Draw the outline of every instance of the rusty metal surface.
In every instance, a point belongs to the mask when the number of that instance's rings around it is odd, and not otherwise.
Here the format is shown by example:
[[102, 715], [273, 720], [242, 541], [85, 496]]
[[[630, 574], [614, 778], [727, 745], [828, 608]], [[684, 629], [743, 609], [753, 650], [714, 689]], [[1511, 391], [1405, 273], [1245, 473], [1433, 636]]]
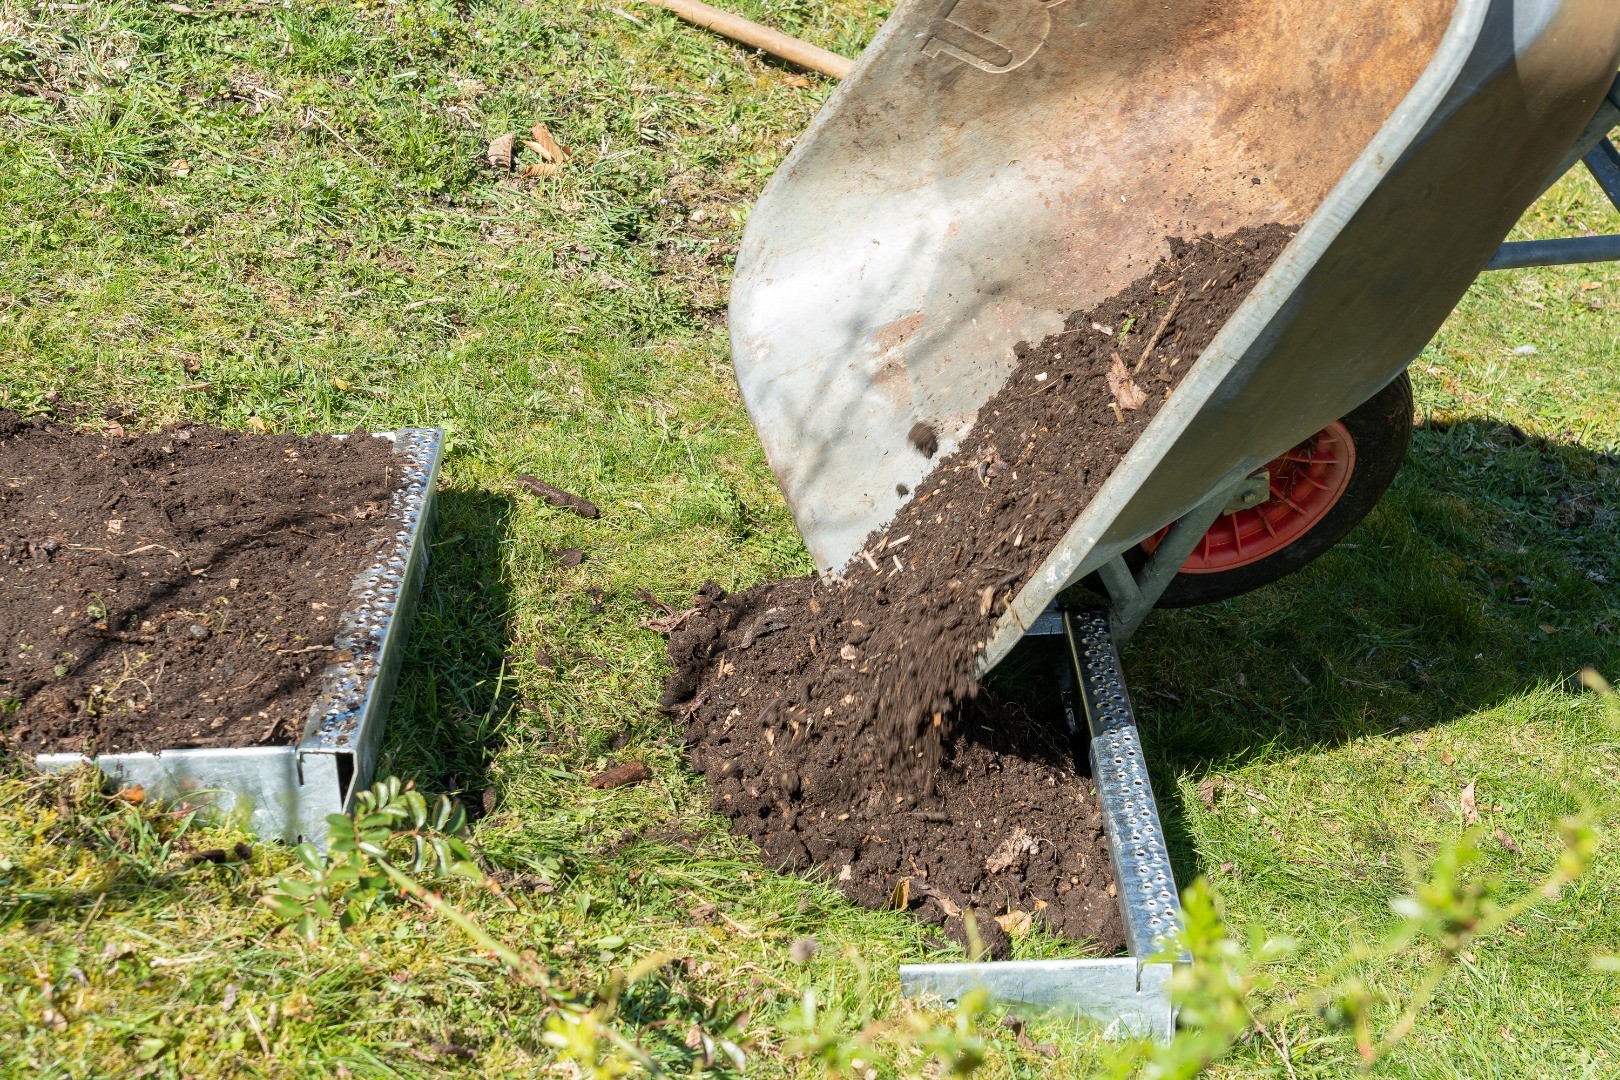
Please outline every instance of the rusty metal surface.
[[1199, 0], [1171, 5], [1155, 0], [904, 0], [759, 200], [742, 243], [731, 306], [734, 360], [744, 397], [814, 557], [821, 569], [839, 568], [899, 506], [896, 484], [916, 484], [929, 464], [907, 446], [904, 435], [919, 419], [934, 424], [948, 453], [1011, 369], [1013, 345], [1057, 330], [1064, 316], [1111, 295], [1169, 252], [1165, 238], [1273, 222], [1302, 223], [1315, 211], [1425, 68], [1451, 19], [1454, 0], [1344, 0], [1327, 19], [1318, 7], [1285, 0]]

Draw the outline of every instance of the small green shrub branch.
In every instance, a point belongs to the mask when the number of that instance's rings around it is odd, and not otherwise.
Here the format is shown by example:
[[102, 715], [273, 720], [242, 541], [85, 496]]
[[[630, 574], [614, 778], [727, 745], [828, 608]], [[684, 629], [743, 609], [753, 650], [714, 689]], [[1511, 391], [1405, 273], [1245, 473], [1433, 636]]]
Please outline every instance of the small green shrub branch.
[[[1178, 966], [1173, 983], [1182, 1026], [1168, 1045], [1125, 1045], [1110, 1071], [1116, 1076], [1191, 1078], [1225, 1056], [1238, 1042], [1258, 1034], [1288, 1063], [1288, 1030], [1313, 1023], [1350, 1034], [1363, 1068], [1373, 1065], [1411, 1033], [1451, 969], [1468, 960], [1470, 950], [1541, 904], [1552, 903], [1588, 869], [1599, 847], [1599, 825], [1613, 817], [1613, 802], [1587, 798], [1585, 811], [1561, 821], [1559, 858], [1540, 880], [1510, 896], [1502, 877], [1481, 871], [1481, 831], [1475, 827], [1441, 850], [1410, 892], [1389, 902], [1397, 922], [1384, 936], [1352, 946], [1322, 971], [1303, 977], [1293, 964], [1295, 942], [1252, 927], [1241, 940], [1228, 931], [1211, 884], [1200, 878], [1185, 892], [1182, 943], [1194, 962]], [[626, 987], [660, 970], [670, 958], [654, 955], [585, 994], [563, 990], [532, 951], [520, 952], [504, 944], [438, 890], [454, 881], [498, 891], [477, 863], [463, 811], [444, 797], [431, 803], [409, 785], [389, 778], [359, 796], [353, 815], [331, 815], [326, 852], [300, 845], [296, 871], [280, 876], [262, 902], [301, 937], [316, 943], [322, 925], [334, 921], [346, 931], [383, 904], [403, 899], [451, 923], [545, 1000], [544, 1041], [588, 1077], [617, 1077], [630, 1072], [667, 1073], [621, 1026], [620, 1001]], [[779, 1036], [782, 1051], [833, 1076], [864, 1076], [882, 1059], [905, 1075], [972, 1076], [985, 1062], [988, 1049], [982, 1026], [990, 1005], [982, 991], [968, 994], [949, 1012], [910, 1008], [897, 1018], [878, 1018], [859, 957], [852, 957], [862, 983], [856, 1012], [829, 1006], [814, 987], [806, 988], [774, 1032], [749, 1031], [751, 1012], [715, 1001], [688, 1037], [693, 1071], [744, 1070], [752, 1042]], [[1411, 954], [1428, 956], [1418, 983], [1401, 996], [1374, 989], [1369, 975], [1384, 963]], [[1620, 727], [1620, 699], [1592, 672], [1586, 677]], [[1594, 957], [1598, 971], [1620, 972], [1620, 957]]]
[[262, 899], [263, 905], [310, 943], [318, 942], [321, 925], [335, 919], [343, 931], [355, 927], [389, 898], [402, 897], [447, 920], [504, 965], [509, 972], [541, 994], [547, 1006], [544, 1040], [593, 1077], [615, 1077], [637, 1067], [658, 1076], [665, 1071], [614, 1024], [624, 986], [662, 965], [666, 957], [642, 962], [628, 977], [616, 972], [601, 990], [586, 995], [564, 991], [532, 952], [517, 952], [429, 886], [457, 881], [493, 887], [469, 846], [470, 834], [464, 809], [442, 795], [431, 804], [412, 784], [390, 777], [359, 794], [353, 814], [328, 815], [328, 842], [324, 853], [306, 842], [294, 850], [301, 871], [280, 875]]

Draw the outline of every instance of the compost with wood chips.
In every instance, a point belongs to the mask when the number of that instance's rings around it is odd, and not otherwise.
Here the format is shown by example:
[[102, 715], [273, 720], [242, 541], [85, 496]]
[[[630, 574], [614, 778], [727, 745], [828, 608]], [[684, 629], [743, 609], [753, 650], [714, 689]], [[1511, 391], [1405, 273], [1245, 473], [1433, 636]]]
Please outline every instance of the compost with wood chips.
[[291, 743], [300, 737], [325, 667], [346, 657], [335, 649], [338, 623], [356, 578], [391, 535], [390, 500], [403, 475], [390, 441], [358, 432], [348, 438], [255, 435], [192, 426], [135, 436], [93, 434], [0, 411], [0, 724], [0, 742], [12, 751], [98, 753]]
[[842, 575], [765, 584], [731, 597], [708, 585], [682, 615], [657, 621], [676, 671], [667, 679], [662, 705], [685, 721], [692, 764], [708, 777], [713, 805], [782, 869], [825, 871], [849, 897], [868, 906], [903, 906], [961, 938], [962, 913], [971, 910], [990, 936], [1038, 923], [1113, 953], [1124, 943], [1097, 802], [1089, 782], [1021, 709], [980, 693], [974, 669], [989, 634], [1020, 586], [1041, 565], [1197, 359], [1286, 245], [1293, 230], [1275, 225], [1170, 242], [1170, 256], [1109, 300], [1067, 319], [1064, 329], [1036, 345], [1020, 344], [1009, 381], [984, 405], [960, 448], [940, 461], [886, 528], [873, 533]]

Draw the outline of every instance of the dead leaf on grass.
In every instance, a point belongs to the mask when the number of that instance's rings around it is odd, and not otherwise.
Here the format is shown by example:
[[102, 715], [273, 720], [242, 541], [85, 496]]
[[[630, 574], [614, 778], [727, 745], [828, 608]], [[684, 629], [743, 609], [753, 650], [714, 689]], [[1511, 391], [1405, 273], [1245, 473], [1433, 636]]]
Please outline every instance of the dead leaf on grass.
[[1218, 794], [1224, 786], [1224, 780], [1217, 776], [1208, 776], [1199, 785], [1197, 791], [1200, 800], [1206, 808], [1212, 813], [1216, 812], [1216, 805]]
[[500, 135], [489, 143], [487, 150], [487, 159], [491, 167], [503, 170], [508, 170], [512, 169], [514, 149], [517, 134], [513, 132]]
[[519, 171], [518, 175], [525, 178], [543, 178], [555, 175], [559, 167], [553, 163], [543, 162], [532, 162], [526, 165]]
[[908, 909], [910, 905], [910, 890], [911, 880], [908, 876], [899, 879], [891, 893], [889, 901], [889, 906], [894, 909], [903, 911]]
[[697, 611], [696, 607], [682, 612], [643, 620], [637, 624], [642, 628], [651, 630], [665, 637], [672, 633]]
[[1479, 817], [1475, 794], [1475, 781], [1471, 780], [1462, 790], [1460, 797], [1461, 807], [1463, 813], [1465, 826], [1472, 826], [1478, 823]]
[[473, 1048], [451, 1041], [428, 1040], [426, 1046], [435, 1054], [441, 1057], [452, 1057], [464, 1060], [474, 1060], [477, 1055]]
[[1028, 1036], [1020, 1033], [1017, 1037], [1019, 1045], [1043, 1056], [1048, 1058], [1055, 1057], [1059, 1051], [1057, 1045], [1050, 1043], [1037, 1043]]
[[248, 429], [257, 434], [266, 434], [269, 430], [269, 426], [263, 419], [255, 415], [247, 417], [246, 424]]
[[1147, 400], [1147, 394], [1135, 383], [1120, 356], [1114, 353], [1107, 374], [1107, 383], [1110, 391], [1120, 408], [1129, 411], [1137, 410]]
[[1494, 833], [1495, 837], [1505, 850], [1515, 854], [1520, 854], [1521, 850], [1513, 838], [1503, 829], [1497, 828]]
[[177, 178], [183, 178], [189, 175], [191, 171], [191, 167], [186, 159], [180, 158], [171, 163], [167, 170], [170, 176]]
[[680, 613], [672, 606], [662, 601], [645, 589], [639, 587], [635, 593], [636, 599], [647, 605], [655, 608], [667, 616], [674, 616]]
[[560, 164], [572, 156], [570, 151], [558, 144], [544, 123], [535, 123], [531, 130], [531, 139], [525, 141], [525, 145], [541, 155], [544, 160]]

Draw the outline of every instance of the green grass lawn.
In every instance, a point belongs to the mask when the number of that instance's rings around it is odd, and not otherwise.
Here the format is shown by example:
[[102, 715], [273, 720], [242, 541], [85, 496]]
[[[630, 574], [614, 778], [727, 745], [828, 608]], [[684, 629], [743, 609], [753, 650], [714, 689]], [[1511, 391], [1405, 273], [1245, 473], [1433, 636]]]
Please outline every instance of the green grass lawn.
[[[308, 432], [439, 424], [449, 433], [439, 527], [380, 770], [494, 809], [474, 826], [475, 847], [491, 867], [519, 876], [500, 898], [469, 884], [444, 893], [492, 934], [582, 992], [654, 955], [679, 959], [625, 992], [618, 1023], [677, 1073], [701, 1064], [690, 1029], [746, 1007], [753, 1076], [818, 1072], [786, 1044], [809, 987], [823, 1004], [818, 1031], [882, 1029], [876, 1076], [922, 1069], [896, 992], [895, 965], [941, 953], [903, 916], [856, 910], [825, 885], [767, 873], [716, 816], [654, 703], [665, 663], [637, 589], [677, 602], [710, 577], [731, 588], [811, 569], [731, 382], [723, 314], [731, 258], [752, 199], [830, 90], [630, 0], [10, 5], [0, 0], [0, 407], [71, 414], [93, 429], [112, 405], [136, 428], [179, 420]], [[1484, 278], [1413, 368], [1423, 425], [1392, 493], [1348, 542], [1293, 579], [1219, 607], [1153, 615], [1126, 653], [1181, 881], [1210, 877], [1229, 923], [1293, 938], [1296, 951], [1270, 968], [1284, 998], [1357, 944], [1393, 928], [1391, 904], [1464, 829], [1463, 787], [1474, 782], [1484, 866], [1510, 897], [1534, 886], [1559, 858], [1558, 821], [1620, 786], [1620, 730], [1573, 676], [1589, 664], [1620, 680], [1620, 273], [1583, 267]], [[572, 1074], [542, 1037], [551, 1006], [444, 918], [405, 902], [310, 944], [283, 929], [259, 899], [294, 861], [287, 849], [260, 844], [246, 863], [194, 864], [185, 853], [244, 838], [110, 799], [84, 777], [48, 782], [9, 762], [0, 776], [0, 1075], [50, 1076]], [[1468, 949], [1376, 1075], [1427, 1076], [1620, 1075], [1620, 976], [1593, 969], [1593, 955], [1620, 953], [1620, 866], [1604, 816], [1599, 851], [1579, 881]], [[1215, 1071], [1234, 1076], [1345, 1075], [1358, 1063], [1352, 1034], [1311, 1016], [1241, 1042]], [[987, 1076], [1074, 1075], [1107, 1068], [1115, 1051], [1079, 1025], [1044, 1019], [1028, 1029], [1056, 1058], [992, 1026]], [[853, 56], [886, 10], [863, 0], [739, 0], [732, 6]], [[1580, 176], [1560, 183], [1521, 224], [1526, 237], [1620, 228], [1597, 186]], [[522, 180], [483, 165], [489, 139], [539, 122], [573, 153], [555, 176]], [[1375, 1031], [1386, 1031], [1434, 954], [1421, 944], [1369, 969]], [[590, 522], [541, 506], [514, 483], [529, 471], [595, 500], [602, 518]], [[653, 782], [603, 793], [583, 784], [611, 755], [646, 760]], [[1033, 936], [1019, 954], [1053, 955], [1056, 943]], [[802, 964], [788, 946], [812, 935], [819, 945]], [[563, 568], [554, 553], [575, 546], [587, 560]]]

